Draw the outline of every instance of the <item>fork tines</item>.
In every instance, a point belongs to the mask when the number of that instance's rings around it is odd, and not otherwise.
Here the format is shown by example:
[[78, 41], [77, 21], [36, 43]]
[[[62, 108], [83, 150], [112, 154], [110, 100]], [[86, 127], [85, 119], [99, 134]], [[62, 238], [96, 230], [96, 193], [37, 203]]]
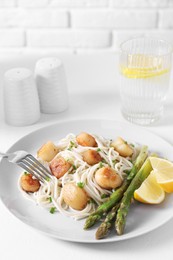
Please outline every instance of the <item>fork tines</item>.
[[17, 163], [19, 165], [29, 173], [33, 174], [34, 177], [38, 179], [38, 180], [42, 182], [49, 181], [50, 181], [51, 177], [51, 173], [36, 159], [30, 154], [29, 154], [22, 158], [22, 160]]

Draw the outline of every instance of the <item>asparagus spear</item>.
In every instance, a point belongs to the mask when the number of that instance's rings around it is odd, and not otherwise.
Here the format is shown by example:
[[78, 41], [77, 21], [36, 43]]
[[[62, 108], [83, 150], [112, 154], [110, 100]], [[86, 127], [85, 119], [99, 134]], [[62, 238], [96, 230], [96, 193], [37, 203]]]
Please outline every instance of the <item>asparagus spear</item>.
[[131, 182], [129, 186], [124, 194], [123, 198], [122, 198], [120, 206], [118, 210], [115, 224], [116, 230], [119, 235], [122, 235], [124, 230], [126, 221], [126, 217], [128, 213], [134, 193], [134, 191], [140, 187], [143, 181], [147, 178], [150, 173], [152, 169], [152, 167], [149, 158], [147, 158], [140, 170], [139, 170], [134, 178]]
[[143, 146], [136, 160], [128, 177], [128, 179], [125, 179], [121, 187], [120, 187], [113, 192], [107, 201], [99, 206], [96, 211], [89, 216], [86, 220], [84, 227], [84, 229], [87, 229], [94, 225], [96, 222], [100, 220], [104, 213], [108, 212], [108, 211], [120, 201], [123, 196], [124, 193], [129, 185], [131, 181], [131, 180], [139, 170], [143, 164], [147, 156], [148, 150], [147, 146]]
[[100, 239], [106, 237], [108, 235], [113, 223], [114, 218], [115, 219], [117, 211], [119, 207], [119, 203], [116, 205], [115, 205], [107, 215], [105, 219], [98, 228], [96, 232], [96, 239]]
[[129, 181], [127, 180], [125, 180], [122, 185], [122, 186], [112, 193], [108, 200], [99, 206], [96, 211], [89, 216], [86, 220], [84, 227], [84, 229], [87, 229], [94, 225], [94, 224], [100, 220], [104, 213], [108, 212], [117, 202], [119, 202], [123, 195], [123, 194], [127, 188], [129, 184]]

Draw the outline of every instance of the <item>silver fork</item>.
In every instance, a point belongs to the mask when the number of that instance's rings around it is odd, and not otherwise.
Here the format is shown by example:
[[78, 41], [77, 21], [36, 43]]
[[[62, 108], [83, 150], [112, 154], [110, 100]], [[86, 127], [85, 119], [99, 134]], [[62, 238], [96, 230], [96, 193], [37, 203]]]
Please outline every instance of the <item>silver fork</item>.
[[24, 151], [17, 151], [13, 153], [1, 153], [0, 151], [0, 158], [6, 158], [9, 162], [17, 164], [29, 173], [30, 173], [36, 178], [40, 181], [44, 183], [45, 181], [49, 181], [52, 179], [52, 175], [51, 174], [36, 158]]

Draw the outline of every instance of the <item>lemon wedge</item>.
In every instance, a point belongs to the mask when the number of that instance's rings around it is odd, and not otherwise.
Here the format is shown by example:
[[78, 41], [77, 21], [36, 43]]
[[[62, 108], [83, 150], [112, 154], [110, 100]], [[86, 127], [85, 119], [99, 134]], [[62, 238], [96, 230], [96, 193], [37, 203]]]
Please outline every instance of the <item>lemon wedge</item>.
[[145, 180], [142, 184], [134, 193], [134, 197], [137, 201], [148, 204], [160, 204], [165, 198], [165, 193], [164, 191], [157, 182], [156, 177], [155, 171], [152, 171], [148, 177]]
[[157, 182], [164, 190], [165, 191], [169, 193], [173, 192], [173, 163], [167, 160], [159, 158], [151, 157], [150, 156], [150, 161], [153, 169], [154, 169], [156, 177]]

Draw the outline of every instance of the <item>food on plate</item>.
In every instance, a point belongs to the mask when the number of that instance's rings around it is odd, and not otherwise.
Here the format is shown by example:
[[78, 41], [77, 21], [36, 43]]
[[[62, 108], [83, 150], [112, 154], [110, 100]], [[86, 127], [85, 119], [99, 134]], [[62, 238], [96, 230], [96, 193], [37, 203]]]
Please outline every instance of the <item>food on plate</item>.
[[106, 237], [109, 233], [110, 229], [114, 226], [118, 235], [123, 235], [127, 217], [133, 198], [141, 202], [153, 204], [162, 202], [166, 196], [164, 191], [173, 192], [173, 164], [166, 160], [159, 158], [154, 154], [150, 155], [147, 146], [141, 146], [130, 141], [125, 141], [121, 136], [114, 140], [99, 135], [83, 132], [77, 135], [73, 134], [69, 134], [55, 144], [49, 141], [40, 148], [37, 153], [37, 158], [47, 169], [52, 177], [44, 182], [40, 182], [29, 173], [21, 175], [19, 181], [19, 187], [24, 196], [33, 201], [38, 205], [48, 209], [51, 214], [58, 212], [66, 216], [72, 217], [76, 220], [86, 218], [84, 226], [84, 229], [88, 229], [100, 220], [101, 222], [96, 232], [96, 239], [100, 239]]
[[32, 176], [32, 174], [28, 174], [26, 171], [21, 177], [20, 181], [22, 189], [27, 192], [37, 192], [39, 190], [40, 186], [40, 185], [39, 181]]
[[150, 174], [142, 184], [137, 190], [135, 190], [134, 194], [134, 198], [140, 202], [150, 204], [160, 204], [165, 198], [165, 193], [164, 191], [158, 183], [157, 183], [155, 171], [153, 170]]
[[59, 179], [59, 178], [63, 177], [65, 173], [67, 173], [72, 166], [72, 164], [64, 159], [62, 156], [54, 158], [52, 161], [51, 161], [49, 166], [52, 174], [57, 178]]
[[123, 182], [121, 177], [119, 176], [115, 170], [110, 167], [106, 166], [107, 167], [103, 167], [97, 170], [95, 174], [95, 179], [98, 185], [103, 188], [106, 189], [113, 189], [119, 187], [122, 183]]
[[[40, 188], [35, 193], [25, 192], [24, 194], [27, 198], [36, 202], [37, 204], [50, 210], [53, 206], [57, 209], [53, 212], [60, 212], [65, 215], [73, 217], [75, 219], [81, 219], [86, 217], [96, 210], [97, 206], [105, 202], [110, 195], [113, 194], [114, 190], [123, 184], [129, 171], [133, 168], [133, 163], [140, 152], [141, 146], [128, 144], [134, 152], [130, 156], [126, 157], [120, 155], [111, 145], [112, 140], [90, 133], [83, 132], [79, 134], [69, 134], [64, 138], [53, 144], [47, 143], [40, 149], [38, 149], [37, 158], [47, 169], [50, 173], [52, 175], [50, 180], [40, 184]], [[79, 193], [83, 194], [80, 196], [75, 195]], [[83, 197], [83, 203], [79, 202]], [[70, 189], [71, 196], [69, 197], [69, 191]], [[22, 176], [19, 183], [21, 184]], [[51, 161], [49, 156], [49, 155], [51, 155]], [[53, 151], [55, 152], [53, 157]], [[41, 150], [45, 153], [40, 152]]]
[[126, 217], [128, 213], [134, 194], [135, 190], [138, 189], [143, 182], [149, 175], [152, 170], [151, 164], [149, 158], [147, 158], [144, 163], [140, 169], [133, 178], [129, 186], [124, 194], [120, 204], [120, 206], [117, 212], [116, 220], [115, 224], [116, 226], [116, 230], [119, 236], [123, 234], [126, 222]]
[[46, 143], [38, 150], [37, 155], [40, 158], [44, 161], [49, 162], [55, 157], [58, 152], [58, 148], [50, 141], [49, 141]]
[[131, 156], [133, 154], [133, 150], [131, 146], [124, 140], [120, 137], [119, 136], [116, 140], [111, 143], [111, 146], [114, 147], [114, 148], [121, 156], [126, 157]]
[[97, 145], [95, 138], [91, 135], [85, 132], [83, 132], [79, 134], [76, 138], [78, 144], [82, 146], [94, 147], [98, 146]]
[[104, 214], [109, 212], [115, 205], [117, 205], [122, 198], [125, 192], [126, 191], [135, 175], [137, 174], [144, 163], [146, 159], [148, 153], [148, 149], [147, 146], [143, 146], [141, 149], [141, 150], [135, 161], [133, 166], [128, 176], [128, 177], [125, 178], [121, 186], [112, 193], [107, 201], [101, 204], [96, 210], [96, 211], [89, 215], [85, 222], [84, 229], [87, 229], [94, 225], [95, 223], [99, 221]]
[[85, 151], [84, 151], [82, 155], [83, 156], [83, 160], [90, 165], [93, 165], [99, 163], [102, 159], [102, 158], [98, 152], [94, 150], [90, 149], [89, 149]]
[[173, 192], [173, 163], [165, 159], [157, 158], [150, 158], [151, 164], [153, 169], [154, 169], [157, 182], [162, 188], [165, 192], [169, 193]]
[[65, 203], [72, 208], [77, 210], [81, 210], [85, 208], [88, 201], [88, 198], [87, 194], [83, 188], [79, 186], [74, 183], [70, 182], [71, 183], [66, 183], [62, 189], [62, 195]]
[[107, 237], [113, 225], [113, 223], [116, 217], [117, 211], [119, 207], [119, 203], [117, 203], [108, 213], [105, 218], [103, 222], [101, 222], [101, 223], [97, 230], [95, 234], [96, 239], [101, 239]]

